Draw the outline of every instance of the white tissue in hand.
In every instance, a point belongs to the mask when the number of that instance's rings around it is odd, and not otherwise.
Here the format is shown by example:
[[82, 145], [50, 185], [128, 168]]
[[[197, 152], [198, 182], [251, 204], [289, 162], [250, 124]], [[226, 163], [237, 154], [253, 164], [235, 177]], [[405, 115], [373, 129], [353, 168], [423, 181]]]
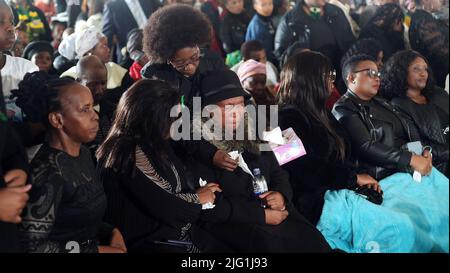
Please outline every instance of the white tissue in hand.
[[245, 172], [249, 174], [253, 177], [254, 177], [252, 172], [250, 170], [247, 164], [242, 156], [242, 154], [237, 151], [233, 151], [228, 153], [233, 160], [234, 160], [238, 159], [238, 166]]
[[[216, 206], [210, 202], [209, 202], [205, 204], [202, 204], [202, 210], [211, 209], [212, 209]], [[207, 182], [201, 178], [200, 177], [199, 182], [200, 187], [203, 187], [207, 185]]]
[[263, 134], [262, 140], [278, 145], [284, 145], [286, 142], [284, 138], [283, 139], [283, 134], [280, 127], [278, 127], [270, 131], [264, 131]]
[[238, 151], [233, 151], [228, 153], [230, 157], [234, 160], [237, 160], [238, 159], [240, 155]]

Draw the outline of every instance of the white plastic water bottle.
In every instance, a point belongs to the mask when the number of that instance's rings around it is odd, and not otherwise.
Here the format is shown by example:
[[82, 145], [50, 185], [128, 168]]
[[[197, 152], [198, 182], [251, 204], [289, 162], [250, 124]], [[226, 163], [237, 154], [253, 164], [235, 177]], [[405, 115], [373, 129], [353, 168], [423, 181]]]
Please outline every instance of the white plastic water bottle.
[[258, 168], [257, 168], [253, 170], [254, 179], [253, 180], [253, 187], [255, 196], [259, 197], [262, 193], [263, 194], [268, 191], [268, 186], [265, 178], [262, 174], [260, 169]]

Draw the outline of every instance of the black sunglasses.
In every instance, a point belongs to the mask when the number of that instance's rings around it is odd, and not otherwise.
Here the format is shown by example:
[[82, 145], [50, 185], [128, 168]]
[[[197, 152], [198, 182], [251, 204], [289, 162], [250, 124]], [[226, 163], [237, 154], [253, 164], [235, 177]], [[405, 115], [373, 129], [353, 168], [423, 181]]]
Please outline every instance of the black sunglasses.
[[381, 72], [371, 69], [363, 69], [361, 70], [351, 72], [354, 73], [358, 73], [367, 71], [366, 75], [370, 77], [371, 78], [381, 78]]

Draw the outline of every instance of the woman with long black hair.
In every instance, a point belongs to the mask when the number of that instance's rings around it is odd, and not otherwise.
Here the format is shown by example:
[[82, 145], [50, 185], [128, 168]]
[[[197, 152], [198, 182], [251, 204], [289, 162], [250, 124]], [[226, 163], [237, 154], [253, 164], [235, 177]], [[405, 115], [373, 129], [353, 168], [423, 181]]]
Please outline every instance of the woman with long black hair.
[[282, 129], [292, 128], [302, 141], [308, 154], [287, 164], [283, 167], [290, 173], [290, 181], [294, 191], [293, 202], [297, 209], [313, 224], [317, 224], [321, 216], [324, 203], [324, 196], [327, 190], [352, 189], [366, 185], [381, 192], [378, 181], [366, 174], [357, 174], [350, 161], [350, 145], [346, 138], [345, 131], [326, 108], [326, 103], [331, 93], [333, 83], [335, 79], [335, 73], [331, 68], [331, 62], [326, 56], [317, 52], [303, 52], [290, 58], [285, 65], [281, 75], [281, 85], [278, 99], [280, 107], [279, 114], [279, 124]]
[[113, 125], [107, 138], [98, 150], [97, 155], [101, 175], [109, 204], [106, 219], [123, 230], [126, 243], [130, 252], [183, 252], [214, 251], [209, 247], [214, 240], [206, 237], [196, 223], [202, 211], [202, 205], [209, 203], [214, 203], [215, 198], [214, 191], [221, 191], [217, 184], [210, 183], [194, 192], [188, 188], [188, 181], [182, 164], [178, 159], [173, 150], [170, 143], [170, 130], [172, 123], [177, 119], [170, 116], [171, 111], [175, 106], [181, 111], [180, 94], [167, 83], [155, 80], [141, 80], [133, 85], [121, 98]]

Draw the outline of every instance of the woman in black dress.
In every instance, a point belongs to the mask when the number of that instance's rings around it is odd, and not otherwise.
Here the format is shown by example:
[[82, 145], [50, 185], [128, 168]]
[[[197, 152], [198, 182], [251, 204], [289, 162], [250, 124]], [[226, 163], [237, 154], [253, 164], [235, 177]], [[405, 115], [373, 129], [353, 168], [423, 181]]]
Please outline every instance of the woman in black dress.
[[27, 74], [14, 94], [18, 97], [17, 102], [30, 120], [45, 123], [47, 130], [47, 139], [31, 162], [32, 174], [32, 189], [29, 202], [24, 212], [23, 220], [20, 226], [22, 246], [28, 252], [59, 252], [105, 253], [109, 252], [118, 253], [126, 252], [126, 247], [120, 232], [109, 225], [102, 223], [102, 219], [106, 208], [106, 200], [102, 185], [96, 174], [89, 150], [81, 145], [94, 140], [98, 130], [98, 116], [93, 108], [93, 99], [90, 91], [73, 80], [65, 78], [55, 79], [42, 72], [36, 72], [31, 74]]
[[184, 252], [215, 251], [219, 245], [199, 227], [197, 223], [202, 213], [202, 205], [215, 202], [214, 192], [220, 190], [217, 184], [209, 184], [195, 191], [189, 188], [187, 176], [181, 163], [175, 154], [170, 141], [170, 127], [176, 119], [171, 117], [171, 110], [181, 110], [179, 93], [167, 83], [155, 80], [141, 80], [133, 85], [124, 95], [120, 101], [112, 128], [106, 140], [100, 147], [97, 153], [101, 178], [104, 184], [109, 206], [106, 215], [106, 220], [119, 227], [123, 234], [130, 252]]
[[433, 157], [433, 165], [444, 174], [448, 176], [449, 145], [449, 103], [448, 94], [441, 88], [434, 85], [434, 83], [430, 66], [426, 58], [419, 53], [411, 50], [396, 53], [386, 64], [384, 76], [381, 82], [381, 94], [387, 99], [401, 112], [411, 119], [419, 132], [422, 144], [431, 146]]
[[[326, 107], [326, 102], [331, 93], [331, 88], [335, 77], [331, 69], [331, 61], [321, 53], [313, 52], [304, 52], [290, 58], [286, 64], [281, 74], [281, 87], [279, 95], [279, 123], [282, 130], [292, 128], [302, 141], [307, 154], [283, 166], [290, 173], [290, 180], [293, 190], [293, 202], [295, 206], [313, 225], [318, 223], [323, 210], [325, 192], [329, 190], [352, 189], [366, 185], [381, 192], [377, 181], [369, 175], [362, 173], [358, 173], [354, 165], [350, 160], [351, 152], [350, 142], [343, 127], [336, 120]], [[301, 65], [306, 63], [310, 65]]]

